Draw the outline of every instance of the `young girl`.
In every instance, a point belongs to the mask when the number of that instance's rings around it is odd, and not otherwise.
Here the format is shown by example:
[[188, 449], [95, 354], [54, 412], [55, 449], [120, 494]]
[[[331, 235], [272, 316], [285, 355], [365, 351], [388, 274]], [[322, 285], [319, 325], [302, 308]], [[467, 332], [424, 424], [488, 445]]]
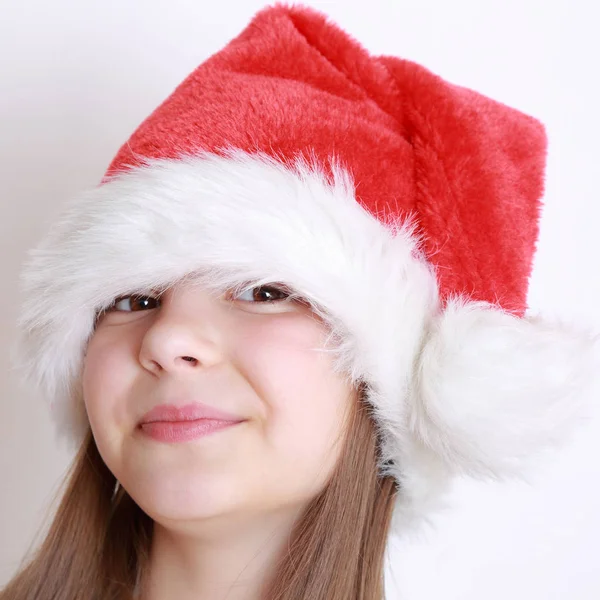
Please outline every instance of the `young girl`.
[[123, 145], [100, 185], [73, 202], [31, 256], [23, 274], [20, 356], [25, 375], [49, 398], [59, 431], [79, 447], [58, 512], [39, 551], [0, 594], [1, 599], [381, 600], [387, 534], [418, 526], [439, 507], [453, 477], [501, 478], [521, 474], [535, 454], [562, 440], [576, 422], [598, 374], [597, 339], [524, 316], [542, 196], [546, 143], [543, 126], [534, 118], [442, 79], [415, 63], [389, 56], [373, 56], [322, 14], [305, 7], [277, 5], [263, 9], [240, 35], [196, 69]]

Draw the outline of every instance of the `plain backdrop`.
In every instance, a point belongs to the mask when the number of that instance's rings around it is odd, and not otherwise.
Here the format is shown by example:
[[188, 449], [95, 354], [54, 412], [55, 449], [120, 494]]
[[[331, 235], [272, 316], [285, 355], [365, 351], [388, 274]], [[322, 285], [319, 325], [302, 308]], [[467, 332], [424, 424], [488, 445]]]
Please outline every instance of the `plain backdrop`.
[[[55, 440], [47, 407], [18, 383], [9, 363], [9, 348], [15, 333], [18, 270], [28, 248], [34, 244], [68, 198], [98, 183], [111, 158], [135, 128], [190, 71], [240, 33], [264, 1], [138, 0], [22, 0], [15, 2], [0, 3], [0, 263], [2, 302], [0, 321], [0, 587], [11, 577], [49, 512], [50, 501], [72, 455]], [[392, 54], [417, 61], [450, 81], [467, 86], [538, 117], [547, 125], [550, 142], [542, 232], [528, 299], [533, 312], [599, 328], [600, 269], [599, 202], [597, 188], [600, 93], [597, 78], [600, 47], [596, 33], [597, 3], [560, 0], [513, 0], [323, 1], [309, 0], [304, 3], [323, 10], [374, 54]], [[391, 539], [387, 576], [388, 599], [425, 600], [597, 600], [600, 596], [600, 483], [600, 426], [594, 418], [562, 452], [543, 465], [532, 485], [459, 483], [453, 496], [454, 508], [438, 520], [436, 530], [418, 538]]]

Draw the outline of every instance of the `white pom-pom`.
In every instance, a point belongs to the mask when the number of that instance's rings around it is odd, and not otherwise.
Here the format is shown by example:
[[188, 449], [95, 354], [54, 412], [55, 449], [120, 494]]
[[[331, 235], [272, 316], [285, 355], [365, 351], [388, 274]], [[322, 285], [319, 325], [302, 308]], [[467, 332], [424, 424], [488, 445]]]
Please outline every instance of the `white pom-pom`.
[[590, 402], [599, 402], [600, 378], [600, 342], [598, 337], [537, 319], [516, 317], [485, 303], [472, 303], [453, 298], [432, 326], [418, 363], [412, 404], [409, 410], [409, 430], [413, 433], [416, 445], [431, 460], [432, 452], [450, 472], [478, 477], [500, 478], [524, 475], [535, 457], [567, 440], [576, 424], [587, 416]]

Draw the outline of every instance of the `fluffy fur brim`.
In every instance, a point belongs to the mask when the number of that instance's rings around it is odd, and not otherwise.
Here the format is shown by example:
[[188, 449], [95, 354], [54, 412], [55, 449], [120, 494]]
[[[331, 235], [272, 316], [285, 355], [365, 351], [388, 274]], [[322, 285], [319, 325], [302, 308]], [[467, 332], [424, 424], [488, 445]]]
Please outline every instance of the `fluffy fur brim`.
[[24, 296], [16, 358], [26, 377], [51, 400], [58, 431], [77, 444], [89, 425], [78, 387], [86, 344], [92, 333], [96, 314], [121, 295], [165, 288], [192, 275], [213, 291], [279, 282], [307, 300], [331, 329], [330, 346], [338, 371], [347, 373], [354, 386], [364, 381], [381, 442], [381, 474], [392, 474], [401, 485], [394, 527], [398, 529], [432, 509], [452, 476], [459, 473], [496, 477], [516, 473], [533, 454], [560, 440], [576, 420], [584, 395], [597, 376], [597, 339], [510, 315], [496, 307], [454, 298], [443, 308], [438, 297], [435, 273], [422, 253], [410, 220], [380, 222], [356, 202], [352, 177], [334, 162], [331, 180], [316, 166], [300, 159], [287, 166], [263, 154], [250, 155], [234, 149], [222, 156], [204, 153], [173, 160], [153, 160], [119, 175], [73, 201], [40, 245], [32, 252], [22, 276]]

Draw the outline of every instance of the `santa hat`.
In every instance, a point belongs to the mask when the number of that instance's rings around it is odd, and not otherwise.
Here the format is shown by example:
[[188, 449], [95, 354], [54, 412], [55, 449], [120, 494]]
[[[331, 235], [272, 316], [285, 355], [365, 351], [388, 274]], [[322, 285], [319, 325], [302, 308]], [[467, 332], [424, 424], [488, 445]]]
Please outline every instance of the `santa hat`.
[[79, 387], [83, 356], [97, 314], [120, 295], [166, 288], [195, 272], [215, 291], [243, 286], [283, 283], [308, 301], [329, 326], [336, 368], [348, 374], [354, 384], [363, 383], [381, 441], [380, 473], [393, 475], [400, 484], [394, 529], [429, 513], [455, 474], [495, 478], [518, 474], [538, 452], [562, 440], [579, 418], [581, 407], [598, 375], [597, 339], [525, 316], [527, 287], [537, 237], [547, 140], [538, 120], [468, 89], [447, 82], [418, 64], [391, 56], [374, 56], [324, 15], [307, 7], [278, 4], [260, 10], [241, 34], [199, 66], [133, 134], [113, 160], [101, 185], [75, 199], [30, 257], [22, 277], [24, 299], [21, 317], [20, 366], [51, 400], [59, 431], [77, 443], [88, 425]]

